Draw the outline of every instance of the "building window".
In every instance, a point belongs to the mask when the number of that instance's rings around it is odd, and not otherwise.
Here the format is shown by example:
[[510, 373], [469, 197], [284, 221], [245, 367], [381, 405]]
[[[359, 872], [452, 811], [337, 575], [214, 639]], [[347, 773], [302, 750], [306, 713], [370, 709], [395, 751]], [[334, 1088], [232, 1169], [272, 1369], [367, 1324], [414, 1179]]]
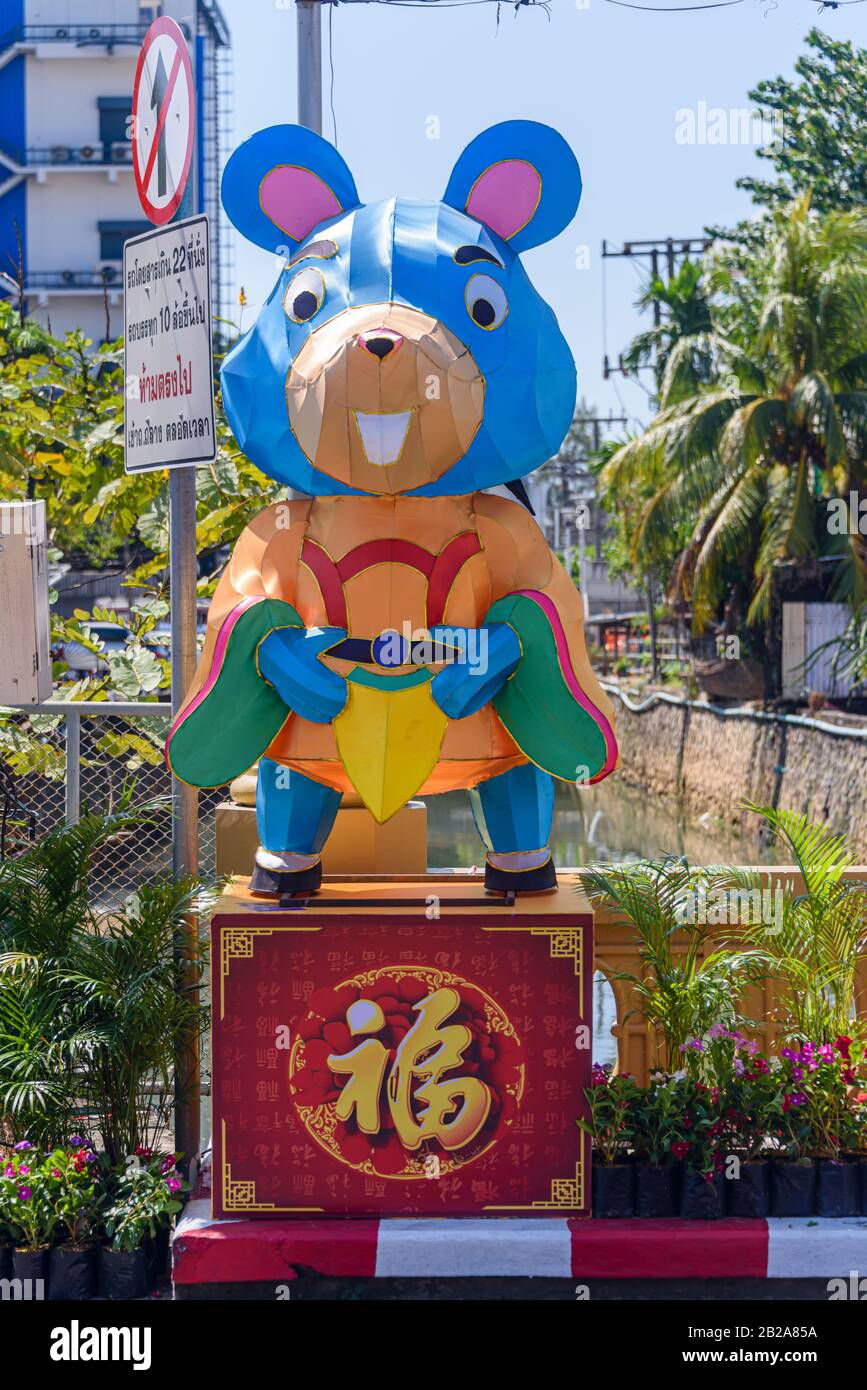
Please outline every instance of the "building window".
[[129, 119], [131, 115], [131, 98], [125, 97], [100, 97], [97, 101], [99, 116], [99, 138], [103, 152], [103, 158], [106, 163], [129, 163], [131, 159], [131, 147], [129, 137]]
[[147, 221], [98, 222], [98, 228], [100, 239], [100, 259], [104, 261], [121, 261], [123, 257], [123, 245], [126, 240], [151, 229], [151, 223]]

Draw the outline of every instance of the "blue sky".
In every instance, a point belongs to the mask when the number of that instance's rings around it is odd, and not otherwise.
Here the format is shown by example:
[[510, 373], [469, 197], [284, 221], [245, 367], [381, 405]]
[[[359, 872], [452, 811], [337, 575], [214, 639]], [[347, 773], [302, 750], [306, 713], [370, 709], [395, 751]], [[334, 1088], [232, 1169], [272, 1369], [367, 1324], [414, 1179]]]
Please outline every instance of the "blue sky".
[[[737, 6], [703, 12], [643, 13], [599, 0], [551, 0], [550, 13], [502, 6], [497, 29], [495, 4], [418, 8], [378, 4], [323, 5], [324, 133], [332, 139], [328, 22], [331, 17], [337, 144], [353, 170], [361, 196], [370, 201], [396, 193], [423, 198], [440, 196], [459, 151], [481, 128], [518, 116], [549, 122], [568, 138], [581, 163], [585, 191], [575, 221], [556, 241], [525, 254], [527, 268], [558, 314], [578, 366], [579, 390], [603, 412], [647, 417], [646, 397], [637, 385], [602, 380], [603, 335], [601, 242], [700, 235], [705, 225], [730, 223], [749, 212], [749, 198], [734, 187], [737, 176], [767, 169], [750, 143], [682, 143], [676, 138], [679, 112], [745, 108], [747, 90], [762, 78], [790, 72], [810, 26], [867, 44], [867, 6], [851, 5], [821, 14], [813, 0], [745, 0]], [[265, 125], [296, 119], [295, 11], [291, 0], [220, 0], [233, 34], [235, 73], [235, 131], [238, 142]], [[632, 304], [641, 281], [631, 261], [607, 262], [607, 350], [614, 359], [640, 325]], [[274, 259], [238, 238], [237, 275], [249, 298], [245, 327], [274, 282]], [[439, 121], [439, 138], [429, 139], [432, 116]]]

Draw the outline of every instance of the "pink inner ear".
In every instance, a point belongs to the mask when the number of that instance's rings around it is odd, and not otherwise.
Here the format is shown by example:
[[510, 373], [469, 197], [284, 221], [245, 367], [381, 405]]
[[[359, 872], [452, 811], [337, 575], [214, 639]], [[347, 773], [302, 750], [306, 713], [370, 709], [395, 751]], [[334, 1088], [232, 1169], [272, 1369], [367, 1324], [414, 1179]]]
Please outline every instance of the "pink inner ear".
[[271, 221], [295, 240], [300, 241], [319, 223], [341, 211], [341, 206], [331, 189], [312, 171], [298, 166], [282, 165], [270, 170], [261, 181], [259, 193], [261, 207]]
[[507, 240], [528, 223], [536, 210], [541, 192], [541, 177], [535, 167], [523, 160], [507, 160], [490, 166], [479, 176], [470, 192], [466, 207], [467, 213], [483, 223]]

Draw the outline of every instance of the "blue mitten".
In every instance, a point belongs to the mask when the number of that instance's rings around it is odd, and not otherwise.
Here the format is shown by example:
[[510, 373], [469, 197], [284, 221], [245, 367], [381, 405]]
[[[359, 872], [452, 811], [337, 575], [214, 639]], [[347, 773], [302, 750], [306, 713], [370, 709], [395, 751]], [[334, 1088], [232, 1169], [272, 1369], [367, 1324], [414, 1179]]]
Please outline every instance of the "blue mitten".
[[321, 653], [347, 636], [345, 630], [338, 628], [302, 628], [286, 627], [270, 632], [258, 648], [258, 663], [261, 674], [275, 689], [288, 707], [303, 718], [315, 723], [330, 723], [344, 708], [347, 697], [347, 685], [345, 679], [325, 666], [318, 658]]
[[[478, 711], [493, 698], [516, 668], [521, 658], [520, 643], [514, 630], [508, 624], [496, 623], [480, 630], [435, 627], [430, 630], [434, 640], [458, 646], [461, 655], [436, 675], [431, 686], [431, 693], [439, 708], [451, 719], [460, 719]], [[469, 640], [472, 632], [476, 640]]]

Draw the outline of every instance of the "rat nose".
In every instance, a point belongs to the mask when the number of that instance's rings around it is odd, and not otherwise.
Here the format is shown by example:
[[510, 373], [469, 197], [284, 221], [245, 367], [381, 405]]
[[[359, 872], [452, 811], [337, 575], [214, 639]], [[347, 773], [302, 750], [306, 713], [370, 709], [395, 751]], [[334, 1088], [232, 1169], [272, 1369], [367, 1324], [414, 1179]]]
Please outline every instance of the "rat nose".
[[389, 329], [379, 327], [358, 335], [359, 345], [367, 351], [382, 361], [390, 354], [398, 349], [403, 341], [403, 336]]

